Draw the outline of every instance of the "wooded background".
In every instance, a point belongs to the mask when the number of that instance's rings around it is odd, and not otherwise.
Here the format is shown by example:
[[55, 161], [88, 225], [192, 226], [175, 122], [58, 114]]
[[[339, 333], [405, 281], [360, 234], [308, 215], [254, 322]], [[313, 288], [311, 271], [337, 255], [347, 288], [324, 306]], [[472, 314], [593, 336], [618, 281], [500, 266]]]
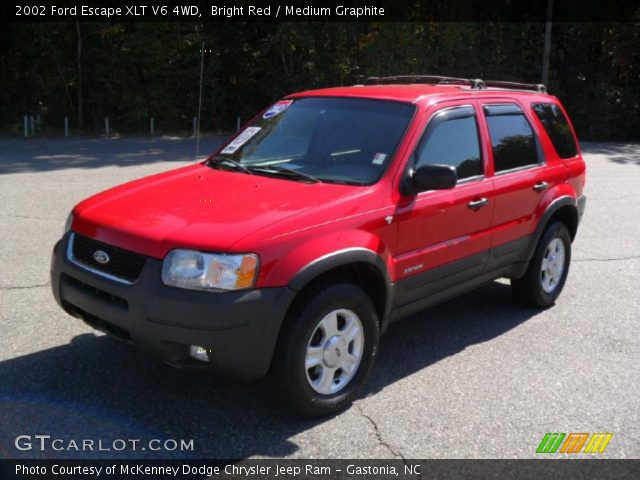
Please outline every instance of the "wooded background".
[[[239, 115], [243, 121], [260, 109], [288, 93], [311, 88], [353, 84], [367, 76], [406, 74], [433, 74], [537, 83], [541, 81], [545, 23], [536, 22], [348, 23], [231, 23], [144, 22], [136, 23], [7, 23], [0, 28], [2, 74], [0, 78], [0, 130], [19, 135], [24, 115], [41, 115], [41, 133], [59, 134], [67, 115], [73, 132], [89, 134], [102, 132], [104, 117], [108, 116], [114, 132], [123, 133], [148, 133], [150, 116], [155, 118], [156, 132], [189, 133], [193, 116], [197, 116], [201, 59], [201, 42], [205, 42], [202, 131], [233, 131]], [[640, 22], [615, 23], [553, 23], [548, 90], [564, 102], [582, 140], [640, 140]]]

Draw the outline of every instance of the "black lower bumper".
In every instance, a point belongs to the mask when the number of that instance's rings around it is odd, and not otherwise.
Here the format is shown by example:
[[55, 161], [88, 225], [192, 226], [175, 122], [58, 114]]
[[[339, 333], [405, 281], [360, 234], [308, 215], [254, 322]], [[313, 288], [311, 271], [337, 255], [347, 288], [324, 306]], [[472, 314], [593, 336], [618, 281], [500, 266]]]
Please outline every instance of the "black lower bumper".
[[585, 209], [586, 205], [586, 201], [587, 199], [585, 195], [582, 195], [577, 198], [577, 202], [578, 220], [580, 222], [583, 216]]
[[[268, 371], [283, 318], [295, 292], [287, 287], [257, 289], [239, 292], [208, 292], [184, 290], [164, 285], [161, 281], [161, 261], [148, 259], [137, 281], [129, 286], [88, 271], [67, 259], [66, 250], [69, 234], [54, 247], [51, 269], [51, 284], [55, 299], [68, 313], [83, 320], [95, 328], [130, 343], [172, 365], [181, 366], [208, 367], [247, 380], [261, 377]], [[191, 344], [208, 350], [209, 363], [194, 359], [188, 354]]]

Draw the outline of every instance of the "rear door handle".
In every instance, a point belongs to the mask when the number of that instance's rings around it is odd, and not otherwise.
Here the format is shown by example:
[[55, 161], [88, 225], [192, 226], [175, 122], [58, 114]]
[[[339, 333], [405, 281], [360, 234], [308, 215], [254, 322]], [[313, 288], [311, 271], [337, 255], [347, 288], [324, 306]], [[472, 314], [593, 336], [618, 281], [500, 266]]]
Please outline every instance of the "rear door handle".
[[479, 198], [481, 199], [471, 201], [467, 204], [468, 208], [472, 209], [473, 210], [477, 210], [481, 208], [489, 203], [489, 200], [486, 198]]
[[537, 183], [533, 186], [533, 190], [537, 192], [541, 192], [548, 188], [549, 184], [545, 181], [542, 181]]

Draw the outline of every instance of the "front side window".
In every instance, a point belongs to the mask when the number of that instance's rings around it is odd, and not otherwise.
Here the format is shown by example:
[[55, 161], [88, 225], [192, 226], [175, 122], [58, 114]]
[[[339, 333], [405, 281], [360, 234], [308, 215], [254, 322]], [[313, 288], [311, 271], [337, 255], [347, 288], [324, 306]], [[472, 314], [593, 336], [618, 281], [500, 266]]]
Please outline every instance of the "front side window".
[[494, 105], [485, 107], [485, 113], [493, 150], [495, 173], [538, 164], [539, 163], [538, 146], [532, 127], [519, 107], [515, 105]]
[[376, 182], [382, 175], [386, 167], [391, 160], [416, 109], [412, 104], [381, 100], [348, 98], [309, 97], [277, 102], [252, 122], [213, 157], [207, 163], [218, 168], [232, 169], [260, 175], [277, 176], [281, 178], [364, 185]]
[[417, 151], [416, 168], [425, 165], [447, 165], [456, 167], [457, 176], [460, 180], [483, 175], [483, 165], [480, 153], [478, 130], [474, 111], [472, 107], [462, 107], [447, 110], [438, 114], [433, 118]]
[[537, 103], [532, 105], [533, 110], [542, 124], [559, 156], [564, 159], [574, 157], [577, 153], [577, 147], [572, 130], [566, 117], [562, 111], [557, 105], [549, 103]]

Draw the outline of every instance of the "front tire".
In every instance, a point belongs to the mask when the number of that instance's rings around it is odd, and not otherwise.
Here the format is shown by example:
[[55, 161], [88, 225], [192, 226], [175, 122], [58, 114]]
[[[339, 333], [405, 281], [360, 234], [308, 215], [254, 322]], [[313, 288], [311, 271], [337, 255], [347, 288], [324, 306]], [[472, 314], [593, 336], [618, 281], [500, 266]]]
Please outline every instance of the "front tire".
[[540, 240], [526, 273], [521, 279], [511, 279], [512, 292], [516, 300], [525, 305], [544, 308], [553, 304], [560, 294], [564, 286], [568, 274], [571, 257], [571, 238], [565, 223], [555, 222], [546, 229]]
[[283, 386], [283, 396], [298, 413], [307, 416], [322, 416], [338, 412], [349, 406], [366, 380], [373, 365], [378, 346], [379, 336], [378, 317], [372, 301], [362, 289], [350, 283], [323, 284], [299, 300], [286, 320], [276, 355], [274, 373]]

